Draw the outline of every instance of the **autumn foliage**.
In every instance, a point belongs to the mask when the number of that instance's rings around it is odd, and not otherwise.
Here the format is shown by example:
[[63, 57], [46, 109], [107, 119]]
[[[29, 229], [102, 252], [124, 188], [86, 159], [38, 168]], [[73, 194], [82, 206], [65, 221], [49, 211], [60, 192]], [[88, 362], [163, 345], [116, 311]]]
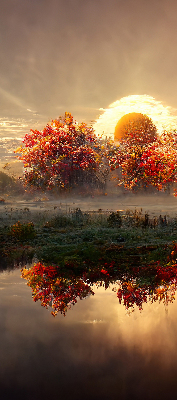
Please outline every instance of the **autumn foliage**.
[[175, 300], [175, 294], [177, 283], [177, 266], [176, 261], [167, 262], [163, 264], [158, 261], [143, 265], [127, 269], [126, 274], [123, 268], [119, 266], [113, 261], [107, 262], [102, 261], [100, 265], [84, 270], [76, 275], [71, 269], [71, 265], [65, 265], [65, 272], [61, 270], [59, 266], [47, 266], [40, 262], [37, 263], [29, 269], [25, 267], [21, 270], [23, 278], [27, 280], [27, 284], [32, 290], [32, 297], [35, 302], [39, 300], [44, 308], [51, 308], [51, 315], [56, 316], [59, 312], [65, 316], [68, 309], [77, 303], [78, 299], [84, 299], [90, 295], [94, 295], [93, 284], [97, 287], [104, 286], [106, 291], [112, 284], [115, 286], [111, 289], [115, 292], [120, 304], [122, 303], [129, 312], [134, 310], [136, 305], [141, 312], [144, 303], [157, 301], [162, 302], [167, 305]]
[[24, 175], [23, 182], [27, 187], [38, 188], [43, 190], [52, 189], [69, 190], [73, 188], [86, 187], [88, 190], [98, 188], [105, 190], [107, 180], [113, 178], [112, 171], [118, 170], [118, 174], [115, 174], [117, 185], [122, 185], [129, 190], [145, 188], [150, 185], [159, 190], [165, 190], [173, 183], [177, 181], [177, 137], [176, 132], [165, 132], [161, 135], [157, 135], [157, 130], [149, 117], [140, 113], [130, 113], [121, 118], [115, 129], [115, 142], [96, 136], [92, 127], [88, 127], [85, 123], [76, 123], [70, 113], [65, 113], [65, 117], [60, 117], [49, 124], [41, 131], [33, 130], [24, 137], [22, 146], [15, 151], [21, 154], [19, 158], [24, 162]]
[[94, 293], [88, 284], [81, 279], [73, 276], [64, 276], [59, 273], [58, 268], [51, 266], [46, 266], [40, 262], [37, 262], [33, 267], [29, 269], [25, 268], [22, 269], [22, 277], [28, 281], [28, 286], [32, 287], [33, 294], [33, 298], [35, 302], [39, 300], [41, 301], [41, 305], [47, 309], [50, 305], [52, 310], [51, 313], [54, 317], [59, 312], [65, 316], [67, 309], [76, 303], [78, 298], [82, 299], [86, 297], [91, 294], [93, 295]]
[[95, 186], [101, 184], [99, 173], [99, 168], [101, 164], [101, 148], [92, 128], [83, 123], [79, 124], [73, 121], [73, 118], [70, 113], [65, 113], [65, 116], [53, 121], [49, 124], [41, 131], [33, 130], [24, 137], [22, 146], [15, 151], [21, 153], [20, 159], [23, 160], [25, 169], [24, 176], [24, 184], [30, 187], [35, 187], [43, 189], [50, 189], [54, 188], [67, 189], [88, 184], [90, 186]]
[[133, 113], [125, 116], [118, 123], [115, 130], [115, 139], [119, 138], [113, 159], [112, 160], [112, 169], [121, 168], [121, 173], [122, 175], [119, 184], [123, 184], [125, 188], [130, 189], [145, 188], [151, 185], [160, 190], [166, 190], [170, 184], [176, 182], [177, 162], [176, 132], [165, 132], [161, 135], [157, 135], [156, 129], [149, 118], [140, 114]]

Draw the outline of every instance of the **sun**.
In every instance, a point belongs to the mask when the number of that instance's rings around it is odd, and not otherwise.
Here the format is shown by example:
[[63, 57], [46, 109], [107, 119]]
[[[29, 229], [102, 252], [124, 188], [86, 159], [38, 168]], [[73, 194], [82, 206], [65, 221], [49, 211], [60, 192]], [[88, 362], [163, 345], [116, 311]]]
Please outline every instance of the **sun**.
[[124, 97], [109, 105], [109, 109], [99, 109], [104, 112], [96, 121], [93, 127], [97, 135], [104, 135], [112, 138], [113, 140], [116, 126], [118, 122], [121, 118], [127, 114], [134, 113], [139, 113], [145, 115], [151, 119], [157, 130], [157, 133], [160, 134], [165, 130], [171, 130], [177, 128], [177, 111], [168, 106], [164, 106], [161, 101], [156, 101], [153, 97], [146, 95], [129, 95], [131, 96]]
[[141, 135], [141, 139], [143, 142], [150, 143], [154, 141], [157, 136], [157, 130], [151, 119], [146, 115], [141, 113], [137, 113], [133, 112], [134, 113], [130, 113], [126, 114], [122, 117], [121, 118], [116, 125], [114, 133], [114, 141], [119, 142], [122, 138], [126, 139], [130, 138], [130, 132], [134, 131], [135, 137], [138, 132], [138, 136]]

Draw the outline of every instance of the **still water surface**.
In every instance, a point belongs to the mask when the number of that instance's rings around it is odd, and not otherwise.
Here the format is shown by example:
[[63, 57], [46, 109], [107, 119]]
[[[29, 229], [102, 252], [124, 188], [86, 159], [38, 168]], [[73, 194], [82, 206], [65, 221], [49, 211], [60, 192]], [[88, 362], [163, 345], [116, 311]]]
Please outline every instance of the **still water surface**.
[[165, 306], [163, 302], [145, 303], [141, 312], [136, 307], [133, 313], [127, 313], [123, 304], [119, 304], [118, 298], [112, 290], [112, 284], [106, 291], [104, 287], [92, 287], [96, 295], [87, 297], [68, 310], [65, 317], [59, 313], [54, 319], [49, 310], [41, 307], [40, 302], [32, 302], [31, 289], [26, 284], [25, 280], [21, 278], [21, 273], [19, 269], [8, 272], [1, 272], [0, 277], [0, 310], [1, 314], [0, 335], [1, 360], [0, 367], [0, 379], [1, 399], [37, 400], [44, 399], [109, 399], [165, 399], [175, 395], [177, 388], [177, 300]]

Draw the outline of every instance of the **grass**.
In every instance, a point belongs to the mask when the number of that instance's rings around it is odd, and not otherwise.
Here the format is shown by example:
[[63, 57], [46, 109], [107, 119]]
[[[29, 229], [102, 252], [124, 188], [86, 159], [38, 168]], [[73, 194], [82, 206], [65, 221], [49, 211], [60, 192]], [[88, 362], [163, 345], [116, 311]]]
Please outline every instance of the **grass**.
[[85, 260], [89, 261], [91, 266], [98, 264], [102, 259], [106, 262], [114, 260], [117, 265], [124, 267], [130, 265], [136, 266], [140, 263], [158, 260], [165, 260], [177, 239], [177, 219], [164, 216], [153, 217], [151, 218], [140, 210], [116, 212], [104, 212], [100, 210], [93, 212], [83, 212], [78, 208], [73, 211], [68, 213], [58, 212], [53, 215], [49, 213], [41, 212], [32, 213], [27, 209], [21, 211], [21, 220], [12, 223], [12, 219], [7, 212], [6, 225], [2, 224], [0, 228], [0, 250], [2, 257], [10, 263], [16, 262], [20, 262], [24, 263], [31, 260], [35, 255], [41, 261], [50, 264], [58, 264], [64, 268], [67, 262], [73, 262], [77, 268], [83, 268], [83, 264]]

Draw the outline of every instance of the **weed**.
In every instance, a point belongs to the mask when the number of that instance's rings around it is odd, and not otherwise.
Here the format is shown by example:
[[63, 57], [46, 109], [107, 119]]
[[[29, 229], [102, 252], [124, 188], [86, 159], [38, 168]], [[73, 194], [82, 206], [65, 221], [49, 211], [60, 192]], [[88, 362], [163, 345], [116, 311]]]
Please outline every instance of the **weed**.
[[107, 220], [109, 226], [113, 226], [120, 227], [122, 224], [122, 219], [119, 211], [115, 212], [112, 212], [109, 216]]

